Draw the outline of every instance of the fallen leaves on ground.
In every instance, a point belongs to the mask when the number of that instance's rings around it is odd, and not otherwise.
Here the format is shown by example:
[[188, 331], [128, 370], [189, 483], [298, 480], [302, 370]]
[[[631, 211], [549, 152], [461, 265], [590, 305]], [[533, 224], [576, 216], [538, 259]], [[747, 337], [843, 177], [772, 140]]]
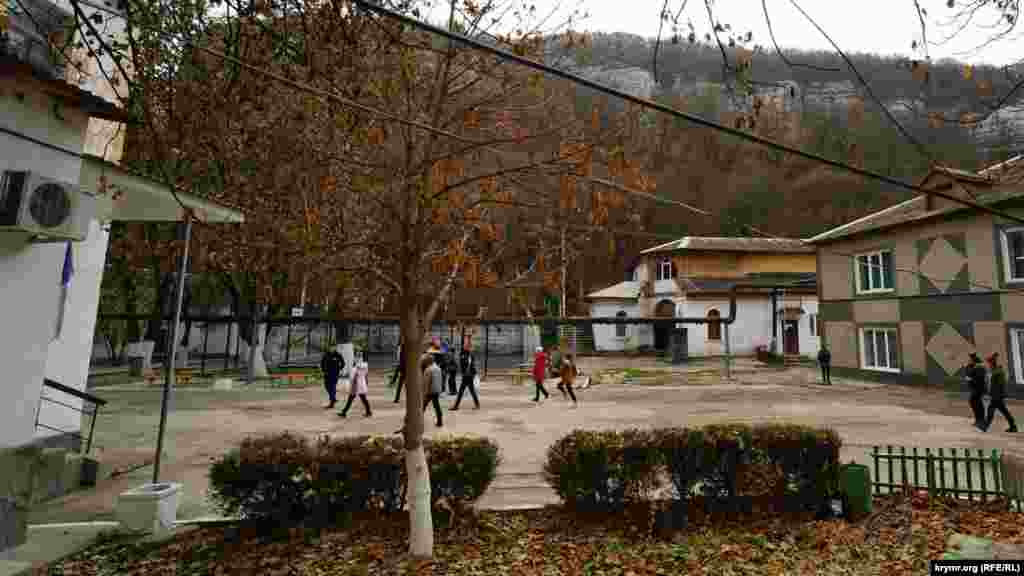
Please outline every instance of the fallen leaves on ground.
[[1024, 543], [1024, 514], [1007, 511], [1004, 504], [951, 503], [927, 498], [897, 496], [876, 500], [873, 513], [859, 521], [821, 520], [796, 515], [723, 518], [693, 513], [689, 528], [668, 538], [654, 538], [624, 519], [629, 514], [603, 517], [580, 515], [555, 507], [529, 511], [468, 513], [459, 518], [457, 527], [437, 528], [433, 561], [415, 563], [406, 555], [407, 519], [404, 515], [357, 519], [350, 528], [317, 533], [295, 530], [272, 542], [245, 528], [206, 528], [190, 530], [163, 544], [144, 544], [121, 538], [106, 538], [85, 551], [37, 573], [55, 575], [269, 574], [274, 575], [414, 575], [487, 576], [609, 575], [644, 576], [687, 574], [761, 575], [766, 574], [877, 574], [896, 575], [925, 573], [928, 560], [940, 557], [950, 534], [957, 532], [1013, 543]]

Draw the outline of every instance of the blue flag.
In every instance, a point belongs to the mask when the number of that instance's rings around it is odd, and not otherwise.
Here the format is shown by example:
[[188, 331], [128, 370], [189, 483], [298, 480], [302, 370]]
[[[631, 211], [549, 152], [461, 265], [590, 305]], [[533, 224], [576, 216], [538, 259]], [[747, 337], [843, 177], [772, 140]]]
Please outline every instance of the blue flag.
[[67, 244], [63, 267], [61, 281], [61, 285], [66, 289], [69, 285], [72, 277], [74, 273], [72, 251], [72, 244], [69, 240]]

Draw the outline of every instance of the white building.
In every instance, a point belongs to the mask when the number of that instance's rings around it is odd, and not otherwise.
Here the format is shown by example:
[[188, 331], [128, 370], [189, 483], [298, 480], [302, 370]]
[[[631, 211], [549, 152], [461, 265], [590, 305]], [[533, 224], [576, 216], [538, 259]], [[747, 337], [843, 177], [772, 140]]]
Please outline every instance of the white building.
[[[644, 251], [636, 267], [630, 271], [628, 280], [588, 295], [592, 317], [625, 317], [711, 318], [728, 316], [730, 290], [737, 285], [737, 312], [735, 322], [727, 328], [718, 324], [684, 324], [688, 356], [700, 357], [725, 354], [727, 334], [730, 352], [739, 355], [752, 355], [760, 345], [782, 354], [815, 357], [819, 349], [818, 318], [814, 252], [801, 241], [758, 238], [685, 237]], [[664, 350], [669, 346], [669, 329], [651, 324], [594, 325], [595, 348], [599, 351]]]
[[[7, 46], [0, 56], [0, 172], [8, 175], [27, 173], [27, 182], [53, 182], [71, 205], [69, 220], [78, 220], [78, 233], [54, 234], [50, 228], [31, 231], [24, 208], [42, 198], [40, 187], [19, 189], [17, 176], [5, 180], [11, 185], [0, 193], [0, 319], [0, 363], [4, 368], [4, 385], [0, 387], [0, 449], [35, 443], [78, 447], [82, 400], [49, 388], [43, 390], [45, 378], [79, 391], [85, 391], [101, 282], [109, 236], [106, 226], [111, 220], [182, 220], [185, 211], [166, 186], [128, 172], [116, 164], [122, 154], [123, 130], [116, 127], [127, 119], [107, 81], [77, 77], [73, 83], [60, 63], [47, 60], [47, 25], [57, 30], [74, 17], [69, 5], [38, 0], [24, 0], [20, 4], [35, 12], [35, 19], [17, 11], [7, 14]], [[179, 192], [179, 199], [201, 220], [211, 222], [241, 222], [242, 215]], [[73, 272], [66, 286], [63, 280], [66, 257]], [[114, 15], [112, 11], [83, 4], [84, 9]], [[23, 191], [25, 203], [17, 204]]]

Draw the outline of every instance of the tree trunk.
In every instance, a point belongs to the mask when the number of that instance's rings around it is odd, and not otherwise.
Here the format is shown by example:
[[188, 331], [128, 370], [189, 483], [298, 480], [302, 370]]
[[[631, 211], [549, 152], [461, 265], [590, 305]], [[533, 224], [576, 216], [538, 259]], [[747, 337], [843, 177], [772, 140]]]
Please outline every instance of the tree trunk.
[[433, 545], [433, 529], [430, 502], [431, 496], [429, 471], [422, 443], [424, 427], [424, 384], [419, 366], [419, 360], [422, 349], [423, 335], [416, 305], [411, 298], [403, 298], [401, 329], [403, 343], [401, 360], [406, 368], [406, 410], [404, 434], [408, 483], [410, 531], [409, 552], [414, 558], [431, 558]]

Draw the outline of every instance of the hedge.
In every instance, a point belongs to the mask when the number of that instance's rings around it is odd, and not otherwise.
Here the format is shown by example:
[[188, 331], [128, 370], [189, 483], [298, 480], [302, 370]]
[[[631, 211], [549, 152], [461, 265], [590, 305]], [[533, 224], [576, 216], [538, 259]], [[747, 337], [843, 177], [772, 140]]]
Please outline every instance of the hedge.
[[[212, 462], [209, 473], [211, 498], [224, 513], [277, 526], [315, 525], [322, 526], [337, 524], [353, 513], [365, 511], [395, 512], [405, 504], [406, 484], [404, 453], [401, 439], [363, 436], [332, 439], [325, 437], [314, 443], [294, 434], [286, 432], [267, 436], [247, 438], [238, 447]], [[470, 504], [482, 495], [495, 477], [500, 457], [497, 445], [487, 438], [453, 437], [423, 442], [430, 468], [432, 504], [447, 509], [456, 509]]]
[[579, 509], [619, 511], [628, 503], [654, 500], [667, 492], [676, 505], [683, 504], [695, 494], [702, 494], [707, 505], [748, 506], [752, 496], [768, 495], [777, 497], [789, 508], [816, 509], [838, 490], [838, 462], [841, 440], [834, 431], [787, 424], [762, 425], [718, 425], [701, 428], [675, 428], [616, 432], [575, 430], [549, 447], [543, 473], [546, 481], [566, 504]]

